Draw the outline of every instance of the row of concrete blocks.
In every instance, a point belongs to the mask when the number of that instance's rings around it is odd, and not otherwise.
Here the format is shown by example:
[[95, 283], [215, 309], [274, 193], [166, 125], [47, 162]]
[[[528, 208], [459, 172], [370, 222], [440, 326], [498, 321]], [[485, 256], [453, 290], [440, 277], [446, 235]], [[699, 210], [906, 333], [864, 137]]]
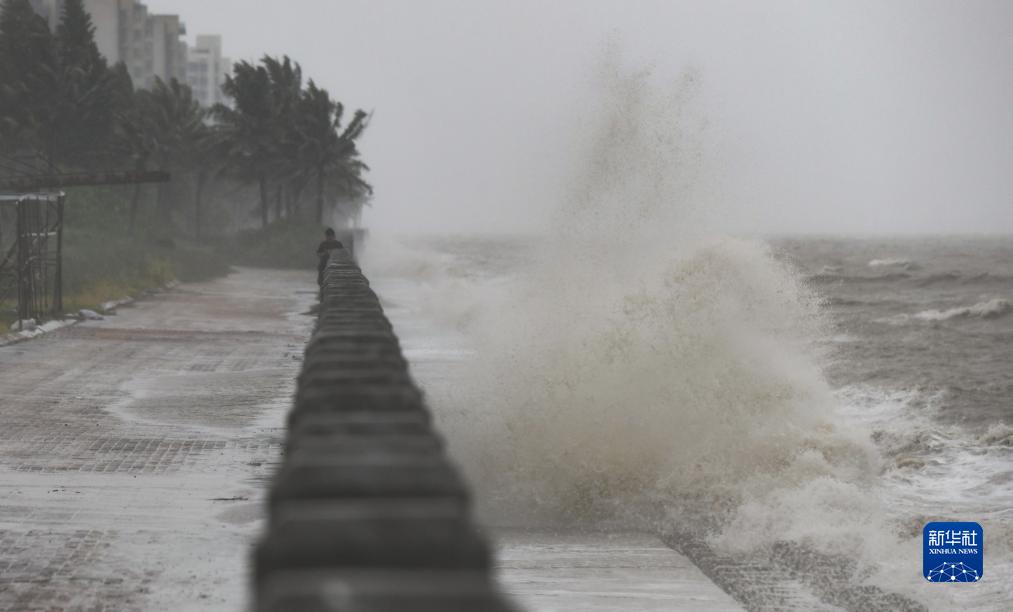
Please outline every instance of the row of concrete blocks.
[[304, 611], [319, 612], [496, 612], [516, 610], [497, 591], [491, 577], [490, 546], [471, 521], [468, 490], [445, 455], [443, 441], [435, 431], [421, 393], [411, 379], [399, 343], [375, 293], [347, 251], [334, 251], [324, 277], [318, 323], [307, 348], [288, 425], [284, 462], [276, 474], [269, 495], [269, 526], [255, 553], [256, 603], [259, 612]]

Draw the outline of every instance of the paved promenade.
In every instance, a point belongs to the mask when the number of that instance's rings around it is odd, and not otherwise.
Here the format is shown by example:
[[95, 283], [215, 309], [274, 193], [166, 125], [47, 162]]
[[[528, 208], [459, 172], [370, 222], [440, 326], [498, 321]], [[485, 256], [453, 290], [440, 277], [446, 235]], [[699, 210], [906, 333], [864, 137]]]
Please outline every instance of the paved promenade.
[[34, 340], [0, 349], [0, 610], [239, 610], [245, 605], [248, 549], [260, 527], [262, 488], [279, 456], [283, 422], [313, 318], [303, 315], [315, 298], [313, 273], [242, 270], [224, 279], [187, 285], [140, 302], [103, 321], [81, 323]]
[[[241, 610], [246, 608], [250, 549], [263, 527], [262, 501], [265, 487], [279, 459], [286, 415], [314, 318], [304, 314], [316, 300], [313, 274], [244, 269], [224, 279], [185, 285], [140, 302], [103, 321], [85, 322], [0, 351], [0, 610]], [[530, 612], [572, 611], [732, 610], [738, 607], [684, 558], [651, 537], [634, 534], [595, 536], [509, 530], [495, 530], [502, 587]]]
[[499, 543], [498, 558], [502, 586], [528, 612], [663, 612], [682, 611], [705, 612], [731, 612], [744, 610], [737, 602], [714, 584], [683, 556], [673, 551], [653, 536], [636, 533], [587, 533], [502, 529], [495, 532]]

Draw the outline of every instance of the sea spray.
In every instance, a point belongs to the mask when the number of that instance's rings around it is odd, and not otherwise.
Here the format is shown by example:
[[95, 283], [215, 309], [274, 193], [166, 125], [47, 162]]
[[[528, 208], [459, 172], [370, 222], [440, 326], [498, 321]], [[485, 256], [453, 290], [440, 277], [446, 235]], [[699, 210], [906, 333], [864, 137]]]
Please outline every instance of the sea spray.
[[784, 537], [829, 538], [836, 546], [856, 524], [847, 517], [868, 518], [877, 511], [876, 496], [869, 491], [879, 460], [865, 436], [834, 425], [834, 401], [812, 354], [812, 338], [824, 331], [816, 300], [762, 242], [725, 235], [721, 222], [733, 211], [699, 203], [697, 186], [704, 157], [693, 101], [699, 78], [691, 73], [665, 94], [657, 94], [650, 73], [630, 73], [609, 62], [602, 71], [603, 96], [590, 105], [595, 114], [582, 118], [587, 154], [570, 198], [562, 203], [551, 233], [533, 252], [531, 268], [508, 287], [499, 287], [471, 325], [478, 351], [461, 404], [444, 423], [452, 447], [481, 493], [482, 506], [492, 521], [547, 520], [586, 525], [619, 521], [642, 527], [664, 515], [710, 529], [714, 542], [729, 547], [755, 547]]
[[478, 509], [490, 524], [560, 524], [572, 527], [691, 531], [720, 554], [747, 555], [783, 542], [831, 557], [846, 556], [873, 571], [879, 560], [909, 558], [910, 539], [898, 538], [882, 502], [881, 475], [885, 467], [864, 426], [839, 416], [840, 402], [823, 378], [819, 351], [833, 335], [810, 284], [763, 241], [733, 236], [726, 226], [736, 208], [718, 203], [705, 188], [710, 171], [693, 96], [700, 79], [691, 74], [666, 93], [657, 95], [652, 76], [606, 65], [600, 99], [588, 98], [588, 115], [580, 117], [583, 157], [570, 197], [560, 202], [552, 230], [537, 239], [498, 243], [496, 260], [514, 257], [509, 273], [484, 275], [460, 261], [474, 255], [469, 245], [434, 250], [420, 241], [407, 250], [370, 247], [365, 259], [370, 271], [414, 277], [413, 310], [467, 334], [474, 356], [454, 365], [455, 375], [430, 402], [454, 455], [476, 488]]

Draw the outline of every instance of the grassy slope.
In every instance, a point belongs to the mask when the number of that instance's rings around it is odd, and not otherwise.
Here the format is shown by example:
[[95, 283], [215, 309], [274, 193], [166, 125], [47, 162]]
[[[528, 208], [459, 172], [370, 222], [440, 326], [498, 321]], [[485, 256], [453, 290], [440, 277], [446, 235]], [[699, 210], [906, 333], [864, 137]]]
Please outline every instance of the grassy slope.
[[[323, 237], [323, 228], [316, 224], [284, 221], [275, 223], [265, 229], [244, 231], [230, 237], [208, 239], [202, 245], [165, 229], [169, 224], [158, 221], [150, 203], [144, 205], [138, 216], [138, 226], [132, 234], [128, 228], [129, 210], [129, 188], [90, 189], [70, 190], [65, 215], [64, 248], [64, 311], [68, 313], [84, 308], [96, 309], [105, 302], [135, 295], [147, 289], [159, 288], [172, 281], [200, 281], [228, 274], [232, 265], [259, 267], [314, 269], [316, 264], [315, 247]], [[12, 303], [0, 306], [0, 330], [15, 320]]]
[[317, 260], [315, 250], [319, 242], [323, 240], [323, 227], [315, 223], [283, 221], [270, 224], [266, 229], [250, 230], [241, 232], [227, 241], [222, 248], [227, 259], [233, 264], [258, 267], [308, 269], [315, 269]]
[[227, 274], [229, 263], [211, 248], [199, 246], [190, 241], [173, 237], [171, 224], [160, 218], [149, 202], [139, 211], [137, 228], [132, 234], [128, 228], [130, 187], [101, 188], [75, 189], [68, 193], [64, 238], [64, 280], [65, 310], [72, 311], [85, 307], [93, 308], [103, 302], [136, 294], [142, 290], [160, 287], [173, 280], [190, 281], [207, 279]]
[[[144, 290], [158, 288], [174, 280], [189, 281], [206, 279], [227, 274], [230, 268], [229, 262], [212, 248], [196, 245], [190, 241], [170, 238], [168, 233], [156, 220], [149, 204], [138, 215], [138, 226], [132, 234], [128, 229], [129, 188], [70, 189], [65, 210], [63, 245], [64, 312], [75, 312], [82, 308], [96, 309], [104, 302], [136, 295]], [[0, 332], [16, 319], [14, 304], [5, 303], [0, 306]]]
[[193, 281], [209, 279], [228, 273], [230, 266], [226, 260], [212, 249], [185, 243], [146, 238], [133, 238], [129, 236], [110, 236], [105, 232], [90, 230], [68, 231], [65, 237], [64, 266], [64, 308], [70, 313], [81, 308], [94, 308], [106, 301], [136, 294], [146, 289], [161, 287], [174, 280]]

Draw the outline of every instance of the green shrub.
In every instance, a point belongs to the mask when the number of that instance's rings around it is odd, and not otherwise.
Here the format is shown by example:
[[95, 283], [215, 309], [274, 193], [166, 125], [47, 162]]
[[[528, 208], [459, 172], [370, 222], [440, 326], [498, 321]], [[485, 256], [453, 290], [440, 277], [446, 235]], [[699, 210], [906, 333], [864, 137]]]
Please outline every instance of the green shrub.
[[230, 266], [221, 255], [210, 248], [154, 237], [134, 238], [127, 235], [113, 235], [95, 228], [69, 228], [64, 234], [64, 252], [63, 265], [65, 310], [72, 311], [82, 308], [95, 308], [103, 302], [136, 294], [142, 290], [160, 287], [174, 280], [187, 281], [204, 280], [227, 274]]
[[263, 229], [241, 231], [229, 240], [223, 247], [228, 260], [234, 265], [260, 267], [300, 269], [315, 269], [317, 259], [315, 253], [317, 245], [323, 238], [324, 227], [314, 223], [282, 221], [274, 223]]

